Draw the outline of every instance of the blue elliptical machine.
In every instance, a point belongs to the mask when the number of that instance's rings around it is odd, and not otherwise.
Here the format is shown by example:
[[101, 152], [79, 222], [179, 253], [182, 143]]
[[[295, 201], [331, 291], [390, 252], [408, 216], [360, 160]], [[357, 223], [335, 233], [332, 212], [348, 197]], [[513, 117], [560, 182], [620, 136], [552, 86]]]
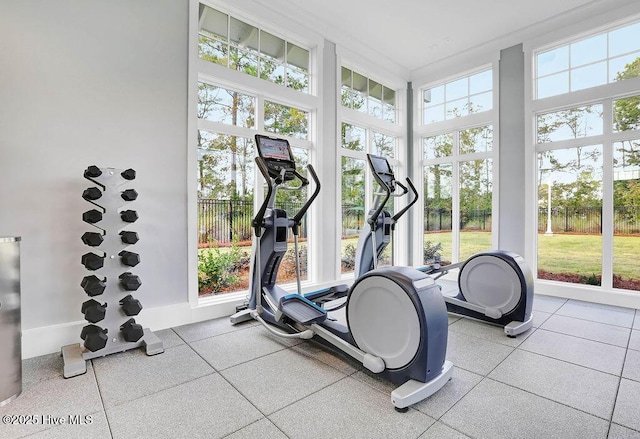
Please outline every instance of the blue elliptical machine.
[[[498, 250], [493, 250], [475, 254], [465, 261], [445, 266], [437, 264], [428, 265], [417, 269], [438, 279], [452, 270], [459, 268], [457, 288], [443, 293], [447, 309], [451, 313], [465, 316], [504, 327], [505, 334], [510, 337], [514, 337], [532, 328], [533, 276], [530, 269], [522, 257], [514, 253]], [[376, 261], [390, 242], [397, 220], [418, 201], [418, 194], [411, 180], [406, 178], [406, 186], [395, 180], [394, 172], [385, 157], [368, 154], [368, 162], [375, 179], [384, 191], [377, 194], [376, 201], [359, 238], [356, 257], [356, 276], [360, 276], [376, 267]], [[413, 197], [399, 213], [392, 216], [383, 208], [392, 196], [403, 196], [409, 192], [407, 186], [412, 190]], [[396, 195], [397, 187], [402, 188], [402, 193]]]
[[[321, 185], [312, 166], [307, 164], [307, 169], [315, 184], [315, 190], [300, 210], [291, 218], [282, 210], [274, 207], [277, 190], [300, 190], [310, 182], [297, 172], [294, 158], [287, 140], [256, 135], [257, 152], [256, 163], [267, 184], [267, 194], [252, 223], [255, 235], [252, 247], [250, 296], [247, 308], [231, 316], [231, 324], [254, 319], [275, 335], [286, 338], [315, 339], [322, 343], [346, 353], [372, 372], [380, 374], [399, 386], [391, 394], [391, 400], [397, 411], [405, 411], [412, 405], [430, 396], [444, 386], [452, 376], [453, 364], [445, 359], [448, 333], [448, 321], [446, 307], [439, 288], [431, 277], [417, 270], [401, 267], [388, 267], [372, 270], [357, 278], [352, 286], [340, 285], [304, 294], [301, 293], [298, 253], [298, 234], [302, 218], [319, 193]], [[293, 232], [296, 257], [297, 293], [288, 293], [276, 284], [278, 269], [287, 248], [287, 237], [289, 228]], [[301, 181], [297, 186], [285, 185], [295, 180]]]

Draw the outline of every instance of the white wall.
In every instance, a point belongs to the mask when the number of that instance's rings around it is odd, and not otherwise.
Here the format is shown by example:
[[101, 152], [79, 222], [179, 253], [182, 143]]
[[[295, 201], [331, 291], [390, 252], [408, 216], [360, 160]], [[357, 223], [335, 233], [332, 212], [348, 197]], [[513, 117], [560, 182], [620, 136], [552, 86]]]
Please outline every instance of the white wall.
[[22, 328], [27, 330], [81, 321], [80, 304], [88, 298], [80, 287], [80, 280], [88, 273], [80, 263], [81, 255], [90, 249], [79, 240], [82, 233], [93, 228], [81, 220], [82, 213], [91, 206], [81, 198], [82, 191], [91, 184], [82, 177], [85, 168], [92, 163], [102, 167], [134, 168], [139, 175], [132, 185], [141, 195], [132, 206], [141, 216], [131, 229], [139, 232], [141, 240], [134, 248], [140, 253], [142, 261], [133, 271], [141, 277], [143, 284], [137, 295], [147, 309], [187, 302], [186, 229], [187, 50], [188, 0], [56, 0], [22, 0], [0, 2], [0, 235], [22, 236]]

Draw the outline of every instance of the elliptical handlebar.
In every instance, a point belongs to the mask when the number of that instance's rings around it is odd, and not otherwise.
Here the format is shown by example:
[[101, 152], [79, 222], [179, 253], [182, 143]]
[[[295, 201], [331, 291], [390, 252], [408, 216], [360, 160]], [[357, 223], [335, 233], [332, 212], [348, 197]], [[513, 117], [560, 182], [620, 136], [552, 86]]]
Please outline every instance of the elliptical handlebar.
[[[288, 190], [292, 191], [299, 190], [309, 185], [309, 180], [305, 177], [296, 171], [298, 170], [289, 171], [302, 183], [298, 186], [282, 186], [278, 189], [284, 190]], [[285, 180], [282, 175], [275, 180], [276, 186], [280, 186]]]
[[[303, 216], [305, 215], [308, 209], [319, 194], [321, 188], [321, 184], [313, 167], [311, 164], [307, 164], [307, 169], [313, 180], [315, 184], [315, 189], [312, 195], [302, 207], [296, 214], [293, 219], [294, 225], [293, 230], [292, 228], [294, 234], [297, 234], [299, 226]], [[303, 177], [296, 171], [295, 174], [297, 176], [303, 181], [303, 185], [300, 187], [303, 187], [309, 184], [309, 181]]]
[[267, 184], [267, 193], [261, 206], [252, 221], [252, 226], [254, 230], [256, 236], [259, 237], [262, 235], [262, 225], [264, 217], [268, 204], [273, 192], [273, 184], [270, 177], [268, 169], [264, 161], [261, 157], [256, 157], [255, 161]]
[[[258, 211], [252, 221], [252, 226], [257, 237], [261, 237], [264, 217], [275, 187], [277, 187], [285, 181], [284, 174], [276, 178], [272, 179], [264, 159], [256, 156], [255, 161], [267, 184], [267, 193]], [[312, 177], [316, 187], [312, 195], [305, 203], [292, 219], [294, 224], [292, 231], [297, 234], [302, 218], [306, 213], [308, 209], [320, 192], [321, 185], [313, 167], [310, 163], [307, 168]], [[285, 190], [300, 190], [310, 184], [309, 180], [300, 174], [297, 170], [289, 171], [302, 183], [298, 186], [284, 186], [279, 188]]]
[[[418, 193], [410, 178], [408, 176], [406, 179], [407, 186], [408, 185], [413, 193], [413, 199], [401, 210], [392, 217], [393, 221], [392, 224], [394, 225], [404, 213], [410, 209], [418, 200]], [[404, 190], [403, 195], [407, 193], [408, 191], [406, 187], [400, 183], [396, 182], [397, 185], [401, 186]]]
[[378, 207], [376, 209], [373, 214], [368, 217], [367, 221], [373, 231], [375, 222], [376, 223], [377, 219], [391, 196], [392, 192], [390, 187], [386, 184], [381, 184], [385, 191], [385, 195], [382, 202], [378, 203]]

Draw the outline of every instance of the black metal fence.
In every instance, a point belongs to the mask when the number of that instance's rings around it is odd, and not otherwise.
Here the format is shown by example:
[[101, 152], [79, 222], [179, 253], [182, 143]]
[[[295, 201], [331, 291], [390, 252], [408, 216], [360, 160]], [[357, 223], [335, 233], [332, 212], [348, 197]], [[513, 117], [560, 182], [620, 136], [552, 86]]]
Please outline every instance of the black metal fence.
[[[602, 207], [562, 208], [551, 208], [551, 231], [555, 233], [574, 233], [597, 234], [602, 233]], [[629, 235], [640, 234], [640, 206], [618, 206], [614, 208], [614, 234], [619, 235]], [[547, 208], [540, 208], [538, 215], [538, 230], [541, 232], [547, 231], [549, 219]]]
[[[555, 233], [571, 233], [600, 234], [602, 230], [602, 207], [587, 207], [577, 208], [559, 207], [551, 209], [551, 230]], [[620, 206], [614, 208], [614, 234], [619, 235], [629, 235], [640, 234], [640, 206]], [[450, 231], [452, 227], [451, 209], [434, 209], [424, 208], [424, 231]], [[491, 212], [486, 210], [461, 211], [460, 226], [461, 230], [474, 230], [491, 231]], [[538, 232], [547, 232], [548, 222], [548, 213], [546, 208], [540, 208], [538, 214]]]
[[[251, 239], [252, 235], [251, 222], [253, 218], [253, 201], [249, 200], [211, 199], [198, 199], [198, 242], [203, 245], [208, 243], [229, 244], [235, 239], [239, 241], [246, 241]], [[302, 203], [276, 203], [276, 207], [287, 211], [291, 217], [302, 207]], [[299, 237], [306, 238], [307, 234], [306, 215], [302, 222]]]
[[[253, 215], [253, 201], [239, 200], [198, 199], [198, 220], [199, 244], [205, 244], [210, 242], [229, 243], [236, 239], [240, 241], [250, 240], [252, 235], [251, 222]], [[602, 232], [602, 211], [601, 207], [563, 208], [551, 208], [551, 230], [555, 233], [574, 233], [597, 234]], [[614, 234], [640, 234], [640, 206], [614, 207]], [[350, 236], [358, 234], [367, 218], [363, 206], [342, 205], [342, 236]], [[452, 215], [450, 209], [436, 209], [424, 208], [424, 231], [452, 231]], [[461, 212], [460, 223], [461, 230], [470, 230], [491, 231], [492, 214], [490, 210], [473, 210]], [[540, 208], [538, 214], [538, 230], [544, 233], [547, 229], [548, 216], [546, 208]], [[286, 210], [291, 215], [302, 207], [302, 203], [276, 203], [276, 207]], [[304, 217], [299, 237], [306, 238], [307, 234], [306, 217]]]
[[[468, 230], [491, 231], [492, 214], [490, 210], [476, 209], [474, 210], [462, 211], [460, 217], [460, 230]], [[452, 231], [452, 213], [451, 209], [438, 209], [424, 208], [424, 232], [443, 231]]]

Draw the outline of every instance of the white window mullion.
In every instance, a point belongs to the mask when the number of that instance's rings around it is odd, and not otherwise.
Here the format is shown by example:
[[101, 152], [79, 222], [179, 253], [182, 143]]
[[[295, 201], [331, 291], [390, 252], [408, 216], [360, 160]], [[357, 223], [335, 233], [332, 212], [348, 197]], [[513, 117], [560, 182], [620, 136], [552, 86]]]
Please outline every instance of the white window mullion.
[[[562, 150], [584, 146], [589, 145], [595, 145], [602, 144], [605, 140], [605, 135], [597, 135], [599, 136], [583, 137], [570, 139], [566, 140], [542, 143], [536, 144], [536, 152], [550, 151], [557, 150]], [[606, 124], [605, 127], [606, 130]]]
[[613, 235], [614, 231], [613, 170], [613, 145], [610, 134], [613, 130], [613, 108], [611, 100], [605, 100], [603, 108], [603, 117], [605, 140], [603, 143], [603, 180], [602, 185], [603, 189], [602, 212], [602, 278], [601, 285], [604, 290], [611, 290], [613, 287]]
[[261, 132], [264, 131], [264, 120], [265, 112], [264, 108], [265, 104], [265, 100], [263, 95], [258, 95], [256, 105], [256, 129]]
[[453, 150], [452, 173], [452, 223], [452, 262], [454, 263], [459, 262], [460, 248], [459, 250], [460, 242], [460, 180], [459, 182], [460, 175], [459, 168], [460, 164], [459, 155], [459, 131], [455, 131], [453, 137]]

